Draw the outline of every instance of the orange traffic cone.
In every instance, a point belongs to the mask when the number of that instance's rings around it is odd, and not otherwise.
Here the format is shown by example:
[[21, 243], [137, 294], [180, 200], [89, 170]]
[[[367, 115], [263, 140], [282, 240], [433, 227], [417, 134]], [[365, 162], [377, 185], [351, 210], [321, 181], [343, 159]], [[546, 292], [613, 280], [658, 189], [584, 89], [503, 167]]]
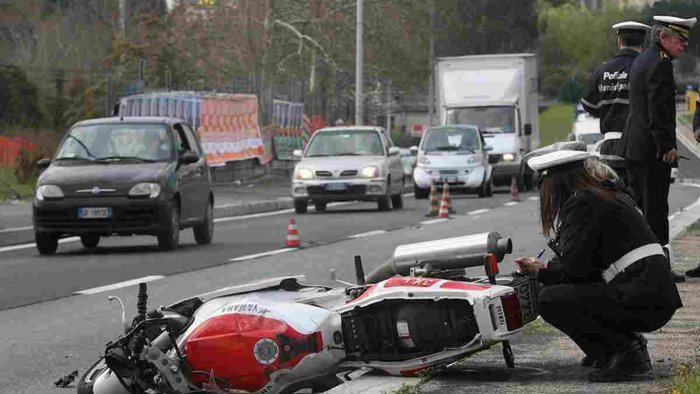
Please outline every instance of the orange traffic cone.
[[443, 218], [449, 218], [449, 212], [450, 210], [448, 198], [449, 198], [449, 191], [447, 185], [447, 183], [445, 183], [445, 189], [443, 189], [443, 193], [440, 207], [438, 217]]
[[296, 222], [294, 218], [290, 218], [287, 233], [287, 237], [285, 242], [285, 246], [289, 248], [296, 248], [300, 247], [300, 243], [299, 234]]
[[513, 176], [512, 179], [510, 191], [511, 193], [511, 201], [520, 201], [518, 188], [517, 181], [515, 176]]
[[429, 209], [426, 215], [428, 217], [438, 216], [439, 206], [438, 193], [436, 184], [432, 183], [430, 190], [429, 201]]

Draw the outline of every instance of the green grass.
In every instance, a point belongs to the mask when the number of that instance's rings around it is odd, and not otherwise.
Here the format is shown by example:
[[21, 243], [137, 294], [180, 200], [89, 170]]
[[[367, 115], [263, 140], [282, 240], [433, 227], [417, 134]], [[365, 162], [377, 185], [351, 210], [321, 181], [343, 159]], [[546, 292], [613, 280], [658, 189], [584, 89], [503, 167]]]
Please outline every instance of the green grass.
[[673, 377], [670, 387], [670, 392], [673, 394], [691, 394], [700, 393], [700, 366], [696, 365], [683, 365], [680, 369]]
[[33, 184], [22, 184], [17, 181], [14, 172], [14, 168], [6, 167], [0, 167], [0, 201], [26, 198], [32, 195], [33, 191]]
[[545, 146], [557, 142], [567, 140], [568, 135], [571, 131], [574, 118], [572, 104], [563, 104], [559, 103], [551, 106], [539, 115], [539, 120], [540, 146]]
[[533, 321], [525, 326], [523, 332], [527, 334], [552, 334], [559, 333], [560, 331], [548, 323], [541, 319], [536, 319], [538, 320]]

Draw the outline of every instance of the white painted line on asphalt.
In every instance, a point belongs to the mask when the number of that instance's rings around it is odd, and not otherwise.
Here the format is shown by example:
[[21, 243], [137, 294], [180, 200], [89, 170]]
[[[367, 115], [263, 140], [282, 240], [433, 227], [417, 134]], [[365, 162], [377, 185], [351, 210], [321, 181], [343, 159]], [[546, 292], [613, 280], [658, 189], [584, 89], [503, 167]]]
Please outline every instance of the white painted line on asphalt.
[[528, 197], [528, 200], [537, 201], [539, 201], [539, 197], [535, 196], [531, 197]]
[[479, 209], [477, 210], [476, 210], [468, 212], [469, 215], [479, 215], [490, 211], [490, 209]]
[[375, 235], [382, 234], [388, 232], [385, 230], [374, 230], [376, 231], [371, 231], [363, 233], [352, 235], [348, 237], [350, 238], [360, 238]]
[[700, 188], [700, 183], [684, 182], [680, 182], [680, 184], [684, 186], [688, 186], [693, 187]]
[[[235, 221], [251, 219], [285, 214], [289, 213], [293, 213], [296, 211], [292, 208], [288, 209], [284, 209], [275, 211], [259, 213], [246, 215], [236, 216], [232, 216], [219, 218], [215, 218], [213, 222], [220, 222]], [[330, 207], [334, 207], [352, 204], [353, 202], [337, 202], [335, 203], [331, 203], [326, 206]], [[309, 211], [313, 211], [316, 209], [311, 204], [308, 209]]]
[[229, 262], [235, 262], [253, 259], [261, 257], [269, 256], [298, 250], [300, 248], [286, 248], [282, 249], [276, 250], [244, 256], [229, 259]]
[[[0, 247], [0, 253], [32, 248], [36, 247], [36, 243], [25, 243], [27, 244], [14, 245], [12, 246]], [[81, 239], [78, 237], [68, 237], [70, 238], [65, 238], [58, 240], [59, 244], [79, 241]]]
[[519, 204], [519, 202], [517, 201], [512, 201], [505, 203], [502, 205], [507, 206], [514, 206]]
[[106, 291], [109, 291], [141, 283], [149, 282], [164, 278], [166, 276], [158, 275], [153, 275], [140, 278], [117, 283], [94, 288], [80, 291], [79, 291], [74, 294], [78, 294], [87, 295], [94, 294]]
[[12, 228], [0, 229], [0, 233], [15, 232], [20, 231], [24, 231], [33, 229], [33, 226], [26, 226], [22, 227], [18, 227]]
[[440, 223], [448, 221], [450, 219], [444, 218], [440, 218], [438, 219], [434, 219], [420, 222], [420, 224], [426, 225]]

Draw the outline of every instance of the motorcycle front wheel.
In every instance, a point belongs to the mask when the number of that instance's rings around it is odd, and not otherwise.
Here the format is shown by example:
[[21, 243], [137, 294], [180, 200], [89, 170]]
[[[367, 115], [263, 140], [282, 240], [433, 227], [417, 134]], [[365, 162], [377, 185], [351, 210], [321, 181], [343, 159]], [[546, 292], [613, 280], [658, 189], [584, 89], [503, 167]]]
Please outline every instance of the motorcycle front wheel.
[[91, 366], [81, 377], [77, 384], [77, 394], [94, 394], [98, 393], [121, 394], [130, 394], [121, 384], [114, 373], [111, 372], [104, 361], [104, 357], [101, 357], [98, 361]]

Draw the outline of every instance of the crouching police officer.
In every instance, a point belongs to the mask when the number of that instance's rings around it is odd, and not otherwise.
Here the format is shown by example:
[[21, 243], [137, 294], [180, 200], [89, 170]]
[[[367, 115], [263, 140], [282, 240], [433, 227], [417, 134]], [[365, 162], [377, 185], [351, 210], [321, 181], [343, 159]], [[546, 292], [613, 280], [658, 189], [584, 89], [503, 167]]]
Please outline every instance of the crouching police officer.
[[540, 216], [543, 233], [547, 236], [553, 231], [555, 236], [550, 245], [557, 256], [546, 264], [534, 258], [515, 259], [523, 272], [537, 276], [544, 286], [539, 295], [541, 317], [569, 336], [586, 354], [581, 364], [600, 368], [589, 374], [589, 381], [608, 382], [646, 378], [652, 367], [642, 332], [654, 331], [665, 325], [682, 303], [676, 287], [669, 274], [670, 266], [661, 246], [624, 186], [615, 180], [614, 172], [605, 170], [605, 164], [593, 161], [587, 152], [561, 150], [528, 159], [528, 165], [540, 174]]
[[603, 135], [604, 140], [600, 144], [600, 155], [619, 175], [627, 183], [624, 160], [621, 156], [620, 140], [628, 114], [629, 104], [629, 73], [633, 62], [642, 50], [646, 34], [650, 27], [644, 24], [632, 21], [628, 21], [615, 24], [611, 27], [617, 32], [617, 43], [619, 49], [615, 56], [598, 67], [592, 77], [587, 95], [581, 99], [581, 103], [586, 111], [593, 116], [600, 118], [600, 131]]

